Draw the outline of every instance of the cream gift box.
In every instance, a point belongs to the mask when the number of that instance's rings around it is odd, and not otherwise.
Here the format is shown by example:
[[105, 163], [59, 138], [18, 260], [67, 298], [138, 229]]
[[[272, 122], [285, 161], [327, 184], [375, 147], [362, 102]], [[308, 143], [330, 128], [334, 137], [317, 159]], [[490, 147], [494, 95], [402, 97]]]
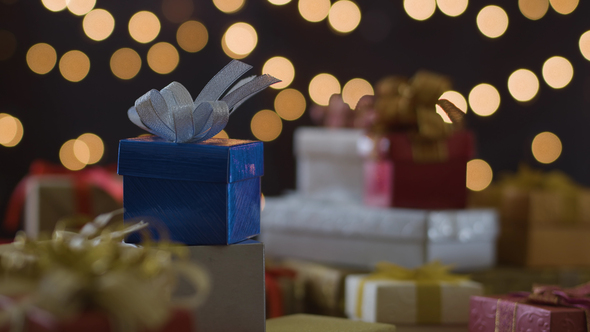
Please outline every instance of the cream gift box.
[[[347, 315], [351, 318], [369, 322], [378, 322], [405, 325], [424, 323], [433, 324], [461, 324], [466, 325], [469, 321], [469, 300], [472, 295], [480, 295], [484, 292], [481, 284], [471, 281], [445, 282], [439, 282], [440, 293], [432, 296], [435, 301], [426, 301], [425, 297], [421, 294], [415, 281], [399, 280], [368, 280], [364, 282], [361, 300], [358, 298], [362, 280], [368, 275], [351, 275], [346, 278], [345, 285], [345, 307]], [[360, 317], [357, 308], [357, 301], [361, 301]], [[434, 315], [439, 321], [433, 320], [430, 315]]]
[[438, 260], [445, 264], [454, 264], [456, 271], [470, 271], [489, 268], [495, 265], [495, 243], [498, 232], [498, 218], [494, 209], [443, 210], [385, 209], [352, 204], [340, 204], [302, 198], [296, 195], [280, 198], [267, 198], [265, 208], [261, 215], [261, 241], [265, 243], [266, 252], [269, 257], [286, 258], [296, 258], [331, 264], [336, 264], [359, 268], [370, 269], [379, 261], [387, 261], [407, 267], [417, 267], [429, 261]]
[[300, 127], [294, 133], [294, 148], [297, 164], [296, 169], [297, 189], [301, 194], [317, 197], [328, 197], [339, 200], [350, 200], [358, 202], [362, 202], [363, 186], [363, 160], [357, 152], [357, 142], [362, 136], [363, 131], [358, 129], [308, 127]]

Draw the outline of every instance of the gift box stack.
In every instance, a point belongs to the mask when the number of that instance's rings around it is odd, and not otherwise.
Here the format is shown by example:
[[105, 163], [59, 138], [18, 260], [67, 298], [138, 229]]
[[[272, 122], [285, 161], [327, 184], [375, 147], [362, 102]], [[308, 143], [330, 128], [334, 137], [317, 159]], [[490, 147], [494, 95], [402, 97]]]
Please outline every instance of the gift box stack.
[[[438, 100], [443, 92], [450, 90], [450, 82], [445, 76], [423, 71], [411, 78], [387, 77], [375, 85], [375, 96], [366, 96], [360, 99], [354, 111], [344, 103], [340, 95], [333, 95], [327, 107], [314, 106], [310, 111], [312, 118], [323, 127], [298, 128], [295, 133], [294, 148], [297, 158], [297, 192], [281, 197], [267, 197], [261, 221], [261, 239], [269, 256], [283, 261], [283, 266], [294, 269], [305, 285], [305, 312], [349, 317], [356, 320], [396, 324], [402, 331], [410, 326], [467, 330], [469, 296], [484, 293], [481, 284], [435, 272], [439, 277], [422, 277], [436, 270], [449, 270], [448, 263], [456, 272], [469, 272], [487, 269], [495, 265], [496, 239], [499, 232], [497, 214], [493, 208], [466, 208], [467, 194], [465, 183], [467, 162], [474, 156], [474, 136], [463, 125], [462, 112], [448, 101]], [[372, 270], [387, 262], [407, 272], [390, 274]], [[434, 108], [438, 102], [452, 120], [452, 124], [444, 121]]]

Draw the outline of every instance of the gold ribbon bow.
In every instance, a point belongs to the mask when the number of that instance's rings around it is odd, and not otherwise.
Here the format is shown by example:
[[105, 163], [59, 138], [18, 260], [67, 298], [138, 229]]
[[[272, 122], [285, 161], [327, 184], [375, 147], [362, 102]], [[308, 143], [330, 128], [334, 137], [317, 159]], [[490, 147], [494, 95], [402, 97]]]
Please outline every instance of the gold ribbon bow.
[[360, 282], [357, 294], [356, 313], [358, 318], [362, 317], [362, 301], [365, 283], [368, 281], [383, 280], [408, 281], [414, 281], [416, 284], [417, 322], [421, 324], [436, 324], [441, 322], [441, 297], [440, 282], [449, 282], [453, 283], [468, 280], [468, 276], [449, 273], [453, 266], [449, 265], [443, 265], [438, 261], [434, 261], [414, 269], [410, 269], [388, 262], [381, 262], [377, 263], [375, 272], [363, 278]]

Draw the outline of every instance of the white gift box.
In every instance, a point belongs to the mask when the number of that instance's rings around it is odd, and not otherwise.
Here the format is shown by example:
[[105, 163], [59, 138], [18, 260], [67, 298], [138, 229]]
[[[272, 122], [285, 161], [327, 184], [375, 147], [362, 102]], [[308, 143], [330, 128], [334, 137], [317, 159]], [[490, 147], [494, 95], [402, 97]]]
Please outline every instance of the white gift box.
[[295, 130], [294, 139], [294, 150], [296, 155], [297, 189], [301, 194], [317, 197], [329, 197], [339, 200], [349, 200], [361, 202], [363, 193], [363, 160], [357, 152], [357, 143], [363, 135], [363, 131], [358, 129], [310, 127], [301, 127]]
[[269, 257], [297, 258], [332, 264], [346, 265], [352, 267], [370, 269], [379, 261], [386, 261], [410, 268], [417, 267], [434, 260], [454, 265], [456, 271], [470, 271], [489, 268], [495, 265], [496, 239], [498, 232], [498, 216], [494, 209], [445, 210], [438, 211], [390, 208], [386, 209], [369, 207], [353, 204], [340, 204], [324, 201], [306, 199], [296, 195], [292, 195], [282, 198], [266, 198], [265, 208], [261, 215], [261, 241], [265, 243], [266, 252]]
[[[211, 283], [211, 292], [203, 305], [196, 309], [194, 313], [196, 330], [202, 332], [235, 331], [248, 332], [259, 332], [265, 330], [265, 314], [264, 247], [259, 241], [247, 240], [233, 245], [214, 245], [188, 246], [191, 256], [191, 260], [209, 272]], [[177, 295], [186, 295], [193, 292], [193, 288], [181, 283]]]
[[[418, 310], [416, 281], [383, 280], [366, 280], [363, 286], [362, 299], [358, 298], [361, 281], [368, 275], [348, 275], [345, 281], [345, 310], [349, 318], [369, 322], [377, 322], [404, 325], [417, 324]], [[461, 281], [457, 282], [440, 282], [440, 314], [441, 324], [458, 325], [466, 325], [469, 321], [469, 307], [470, 297], [474, 295], [482, 295], [483, 289], [481, 284], [471, 281]], [[361, 317], [357, 316], [357, 303], [360, 299], [361, 303]]]

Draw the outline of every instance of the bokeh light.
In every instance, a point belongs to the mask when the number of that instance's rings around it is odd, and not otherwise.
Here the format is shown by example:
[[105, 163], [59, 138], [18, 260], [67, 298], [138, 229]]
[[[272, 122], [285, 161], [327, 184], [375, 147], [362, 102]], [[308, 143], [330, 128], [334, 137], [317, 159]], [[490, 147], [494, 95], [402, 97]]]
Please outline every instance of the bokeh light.
[[110, 36], [114, 29], [115, 22], [113, 16], [107, 11], [103, 9], [94, 9], [85, 16], [83, 20], [83, 29], [86, 35], [91, 39], [98, 41], [104, 40]]
[[590, 61], [590, 30], [582, 34], [579, 40], [579, 47], [581, 52], [584, 57], [585, 58]]
[[566, 15], [572, 13], [577, 7], [579, 3], [579, 0], [550, 0], [550, 3], [553, 9], [557, 12], [563, 15]]
[[359, 8], [356, 4], [351, 1], [345, 0], [341, 0], [334, 3], [329, 11], [328, 20], [332, 28], [338, 32], [343, 33], [348, 33], [352, 31], [357, 28], [361, 20], [361, 12]]
[[359, 78], [354, 78], [347, 82], [344, 86], [342, 90], [342, 95], [343, 101], [349, 105], [351, 109], [355, 109], [358, 102], [360, 98], [366, 95], [374, 95], [374, 90], [371, 84], [367, 81], [363, 79]]
[[489, 186], [491, 182], [493, 177], [493, 173], [491, 168], [489, 164], [485, 161], [481, 159], [470, 160], [467, 164], [466, 179], [466, 184], [467, 188], [473, 191], [480, 191], [485, 189]]
[[269, 3], [280, 6], [280, 5], [284, 5], [292, 1], [290, 0], [268, 0]]
[[495, 113], [498, 109], [500, 105], [501, 99], [500, 95], [497, 89], [493, 86], [489, 84], [485, 83], [481, 83], [473, 88], [469, 94], [468, 98], [470, 107], [474, 113], [480, 116], [489, 116]]
[[66, 5], [69, 11], [74, 14], [78, 16], [81, 16], [86, 14], [90, 12], [94, 7], [96, 3], [96, 0], [66, 0]]
[[332, 74], [323, 73], [319, 74], [312, 79], [309, 85], [309, 94], [311, 99], [317, 104], [323, 106], [328, 106], [330, 97], [334, 94], [339, 94], [341, 91], [341, 87], [339, 82]]
[[212, 137], [215, 138], [221, 138], [228, 139], [229, 137], [226, 131], [224, 130], [222, 130], [214, 136]]
[[555, 56], [548, 59], [544, 64], [542, 70], [543, 77], [546, 83], [551, 87], [555, 89], [559, 89], [563, 88], [568, 85], [571, 81], [573, 77], [574, 70], [572, 64], [566, 59], [559, 56]]
[[468, 5], [469, 0], [437, 0], [437, 5], [439, 9], [446, 15], [451, 17], [455, 17], [460, 15], [464, 13]]
[[223, 52], [228, 56], [231, 58], [236, 59], [242, 59], [249, 55], [247, 54], [242, 55], [232, 52], [228, 47], [226, 41], [225, 34], [224, 34], [221, 40], [221, 44]]
[[147, 11], [140, 11], [133, 15], [130, 20], [128, 25], [128, 29], [130, 34], [132, 38], [138, 42], [143, 43], [148, 43], [154, 40], [158, 36], [161, 27], [160, 22], [156, 15], [151, 12]]
[[19, 119], [8, 114], [4, 113], [0, 113], [0, 144], [6, 147], [13, 147], [17, 145], [21, 140], [24, 132], [22, 124]]
[[45, 8], [53, 12], [63, 11], [66, 7], [66, 0], [42, 0], [42, 4], [43, 4]]
[[60, 72], [65, 79], [72, 82], [78, 82], [84, 79], [87, 75], [90, 69], [90, 60], [86, 54], [78, 50], [73, 50], [64, 54], [61, 58], [59, 62], [59, 68]]
[[221, 11], [228, 14], [234, 13], [242, 9], [245, 3], [245, 0], [213, 0], [214, 5]]
[[507, 14], [500, 6], [490, 5], [485, 7], [478, 13], [477, 18], [477, 25], [482, 34], [490, 38], [495, 38], [499, 37], [504, 34], [507, 29], [509, 20]]
[[199, 51], [203, 49], [206, 45], [208, 41], [208, 32], [206, 28], [202, 23], [197, 21], [192, 20], [184, 23], [178, 28], [176, 36], [177, 42], [182, 49], [187, 52], [194, 53]]
[[549, 0], [519, 0], [518, 5], [519, 3], [519, 8], [522, 14], [527, 18], [531, 20], [538, 20], [542, 18], [547, 12], [549, 7]]
[[142, 62], [140, 57], [138, 53], [132, 49], [128, 48], [121, 48], [113, 53], [110, 60], [110, 67], [113, 74], [118, 78], [126, 80], [131, 79], [136, 76], [139, 72], [141, 68]]
[[[242, 22], [238, 22], [229, 27], [225, 33], [222, 40], [222, 45], [224, 44], [231, 53], [244, 57], [251, 53], [257, 45], [258, 37], [255, 29], [249, 24]], [[228, 56], [232, 57], [229, 53]]]
[[162, 74], [167, 74], [171, 72], [178, 66], [179, 62], [179, 56], [178, 52], [174, 46], [166, 42], [160, 42], [155, 44], [149, 49], [147, 57], [147, 61], [150, 68], [157, 73]]
[[291, 84], [294, 79], [295, 74], [295, 70], [293, 65], [289, 59], [283, 57], [277, 56], [266, 61], [262, 69], [262, 74], [268, 74], [277, 78], [281, 80], [281, 82], [272, 85], [269, 87], [276, 89], [281, 89], [285, 88]]
[[74, 155], [80, 162], [86, 165], [89, 164], [90, 156], [90, 149], [88, 145], [83, 141], [76, 139], [74, 143], [73, 149]]
[[310, 22], [319, 22], [325, 19], [329, 14], [331, 6], [330, 0], [299, 0], [298, 5], [298, 9], [301, 16], [306, 20]]
[[192, 0], [162, 0], [162, 10], [164, 17], [168, 20], [173, 23], [181, 23], [187, 21], [191, 17], [194, 10], [194, 5]]
[[[72, 139], [65, 142], [61, 147], [59, 153], [59, 157], [61, 162], [63, 166], [70, 170], [75, 171], [83, 169], [87, 164], [78, 159], [76, 153], [82, 157], [83, 157], [85, 144], [83, 142], [76, 145], [76, 139]], [[86, 155], [89, 155], [88, 151], [88, 147], [86, 145]]]
[[544, 164], [548, 164], [553, 162], [561, 155], [562, 149], [562, 145], [560, 139], [554, 134], [550, 132], [543, 132], [535, 136], [532, 143], [532, 152], [535, 159], [539, 162]]
[[[86, 161], [87, 164], [94, 164], [100, 161], [104, 154], [104, 144], [101, 138], [95, 134], [91, 133], [85, 133], [78, 137], [75, 144], [81, 145], [77, 142], [83, 142], [85, 145], [88, 152], [88, 158], [84, 157], [84, 147], [78, 148], [78, 150], [83, 150], [79, 152], [82, 157], [77, 157], [81, 161]], [[76, 150], [76, 145], [75, 146], [75, 152]]]
[[296, 89], [285, 89], [277, 94], [274, 102], [274, 106], [277, 113], [281, 118], [285, 120], [292, 121], [298, 119], [302, 116], [305, 111], [306, 107], [306, 101], [304, 95]]
[[44, 43], [39, 43], [32, 46], [27, 52], [26, 56], [26, 60], [27, 64], [32, 71], [38, 74], [46, 74], [51, 71], [54, 67], [57, 61], [57, 55], [55, 49], [51, 45]]
[[[443, 93], [438, 99], [446, 99], [452, 103], [464, 113], [468, 112], [467, 111], [467, 102], [464, 96], [460, 92], [450, 90]], [[440, 106], [436, 104], [436, 110], [439, 115], [443, 118], [444, 122], [449, 123], [453, 123], [448, 116]]]
[[15, 38], [14, 34], [6, 30], [0, 30], [0, 61], [6, 60], [10, 58], [14, 53], [16, 49], [17, 43], [16, 36]]
[[518, 101], [524, 102], [529, 101], [534, 98], [537, 94], [539, 90], [539, 81], [536, 75], [532, 71], [525, 69], [518, 69], [510, 75], [508, 81], [508, 85], [509, 91], [513, 97]]
[[262, 110], [255, 114], [251, 121], [251, 130], [254, 136], [258, 139], [266, 142], [275, 140], [280, 134], [282, 130], [282, 122], [280, 117], [274, 112], [270, 110]]
[[265, 206], [265, 197], [263, 193], [261, 193], [261, 198], [260, 202], [261, 208], [261, 213], [264, 210]]
[[405, 12], [414, 20], [422, 21], [427, 19], [431, 17], [434, 13], [436, 9], [436, 0], [404, 0], [403, 4]]

